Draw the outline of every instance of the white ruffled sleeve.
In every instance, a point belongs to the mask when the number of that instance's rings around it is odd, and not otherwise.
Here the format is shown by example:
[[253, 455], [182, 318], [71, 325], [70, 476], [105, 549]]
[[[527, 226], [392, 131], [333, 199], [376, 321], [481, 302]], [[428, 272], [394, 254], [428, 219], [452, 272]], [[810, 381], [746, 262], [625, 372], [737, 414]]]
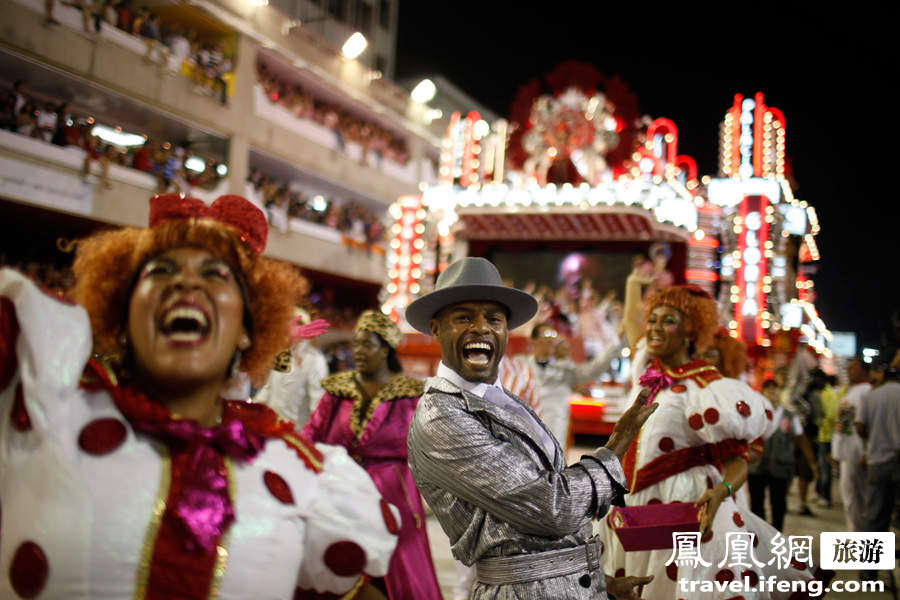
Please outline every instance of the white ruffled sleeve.
[[298, 583], [300, 590], [341, 593], [351, 589], [363, 574], [373, 577], [382, 577], [386, 574], [389, 562], [396, 545], [400, 522], [400, 511], [383, 500], [370, 477], [347, 453], [344, 447], [319, 444], [315, 447], [324, 455], [323, 470], [316, 475], [316, 494], [308, 509], [305, 550]]
[[732, 439], [744, 442], [750, 446], [769, 436], [774, 432], [773, 409], [768, 400], [740, 380], [729, 378], [721, 378], [710, 383], [704, 388], [695, 389], [686, 399], [684, 415], [690, 429], [705, 443], [716, 443]]
[[0, 332], [0, 361], [4, 366], [3, 387], [0, 391], [0, 414], [8, 414], [15, 395], [12, 382], [18, 380], [32, 429], [40, 435], [51, 428], [53, 418], [65, 418], [58, 414], [68, 394], [63, 392], [77, 388], [84, 367], [91, 353], [92, 339], [87, 313], [81, 306], [66, 304], [42, 291], [27, 277], [11, 269], [0, 269], [0, 318], [3, 322]]

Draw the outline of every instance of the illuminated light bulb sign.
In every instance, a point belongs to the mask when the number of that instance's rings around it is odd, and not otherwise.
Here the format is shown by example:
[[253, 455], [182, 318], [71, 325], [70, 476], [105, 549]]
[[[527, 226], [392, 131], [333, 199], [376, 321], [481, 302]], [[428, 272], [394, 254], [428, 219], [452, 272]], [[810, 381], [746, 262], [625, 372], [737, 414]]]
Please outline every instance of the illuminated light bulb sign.
[[751, 178], [754, 174], [753, 161], [754, 139], [753, 131], [755, 100], [748, 98], [741, 102], [739, 145], [740, 159], [740, 163], [738, 171], [741, 178]]
[[479, 157], [482, 149], [480, 141], [489, 131], [489, 126], [481, 118], [478, 112], [470, 111], [464, 119], [458, 111], [452, 114], [448, 125], [447, 134], [442, 143], [440, 156], [439, 181], [441, 185], [450, 185], [457, 183], [463, 188], [479, 184], [479, 168], [481, 164]]
[[421, 196], [402, 196], [389, 210], [396, 223], [391, 228], [392, 237], [387, 255], [388, 277], [386, 288], [389, 297], [382, 307], [382, 312], [390, 316], [395, 322], [399, 322], [401, 317], [400, 311], [408, 305], [420, 292], [420, 280], [422, 276], [422, 269], [424, 240], [421, 238], [425, 231], [423, 221], [425, 214]]
[[766, 250], [769, 239], [769, 222], [765, 217], [770, 201], [764, 196], [755, 195], [746, 197], [739, 206], [738, 216], [735, 220], [735, 230], [737, 234], [737, 252], [734, 258], [735, 270], [735, 284], [732, 289], [732, 298], [734, 302], [734, 319], [739, 337], [763, 345], [767, 338], [767, 330], [760, 315], [766, 312], [769, 287], [768, 262]]

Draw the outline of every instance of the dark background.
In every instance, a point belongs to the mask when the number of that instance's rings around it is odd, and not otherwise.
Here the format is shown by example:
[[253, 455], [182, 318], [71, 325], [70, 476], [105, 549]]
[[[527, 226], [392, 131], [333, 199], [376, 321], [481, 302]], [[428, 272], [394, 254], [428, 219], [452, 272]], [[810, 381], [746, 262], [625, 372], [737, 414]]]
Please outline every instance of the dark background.
[[762, 91], [767, 105], [781, 109], [785, 115], [787, 152], [796, 183], [795, 196], [815, 206], [822, 229], [816, 239], [821, 255], [815, 280], [816, 306], [830, 330], [858, 332], [860, 345], [878, 345], [892, 309], [900, 305], [893, 289], [897, 289], [900, 230], [898, 222], [896, 171], [900, 53], [897, 42], [900, 11], [894, 3], [740, 2], [705, 3], [495, 2], [436, 2], [405, 0], [400, 3], [396, 77], [400, 79], [440, 73], [480, 102], [506, 117], [518, 87], [547, 73], [569, 58], [592, 64], [608, 75], [620, 75], [637, 95], [643, 115], [672, 118], [679, 130], [679, 152], [695, 157], [700, 174], [717, 175], [718, 127], [736, 92], [746, 96]]

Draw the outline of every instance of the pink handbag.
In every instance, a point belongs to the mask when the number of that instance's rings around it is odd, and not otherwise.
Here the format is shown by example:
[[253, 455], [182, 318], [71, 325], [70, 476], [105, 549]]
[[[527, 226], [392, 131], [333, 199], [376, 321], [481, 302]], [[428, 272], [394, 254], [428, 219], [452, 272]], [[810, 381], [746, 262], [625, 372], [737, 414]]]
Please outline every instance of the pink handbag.
[[641, 551], [673, 548], [673, 532], [698, 532], [700, 523], [700, 508], [691, 503], [674, 502], [666, 504], [655, 504], [620, 507], [613, 507], [609, 517], [609, 522], [618, 536], [625, 551]]

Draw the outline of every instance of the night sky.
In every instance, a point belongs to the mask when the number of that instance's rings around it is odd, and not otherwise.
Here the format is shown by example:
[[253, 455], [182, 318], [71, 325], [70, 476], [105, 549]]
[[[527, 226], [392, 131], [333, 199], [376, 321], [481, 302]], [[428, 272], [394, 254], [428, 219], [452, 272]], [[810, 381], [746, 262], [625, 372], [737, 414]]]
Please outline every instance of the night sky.
[[[817, 238], [821, 259], [814, 279], [819, 313], [832, 331], [857, 331], [860, 345], [878, 345], [892, 309], [900, 306], [896, 294], [900, 260], [900, 229], [896, 178], [896, 115], [900, 107], [900, 51], [896, 42], [900, 13], [896, 3], [852, 2], [835, 9], [819, 2], [710, 3], [710, 9], [657, 10], [653, 3], [521, 2], [435, 2], [400, 0], [396, 78], [438, 73], [504, 117], [519, 87], [570, 58], [592, 64], [608, 75], [620, 75], [637, 95], [643, 115], [672, 118], [679, 130], [679, 153], [694, 156], [700, 174], [717, 175], [718, 127], [736, 92], [746, 96], [762, 91], [767, 105], [782, 109], [786, 119], [786, 146], [796, 182], [795, 197], [815, 205], [822, 229]], [[665, 7], [691, 7], [696, 3], [665, 3]]]

